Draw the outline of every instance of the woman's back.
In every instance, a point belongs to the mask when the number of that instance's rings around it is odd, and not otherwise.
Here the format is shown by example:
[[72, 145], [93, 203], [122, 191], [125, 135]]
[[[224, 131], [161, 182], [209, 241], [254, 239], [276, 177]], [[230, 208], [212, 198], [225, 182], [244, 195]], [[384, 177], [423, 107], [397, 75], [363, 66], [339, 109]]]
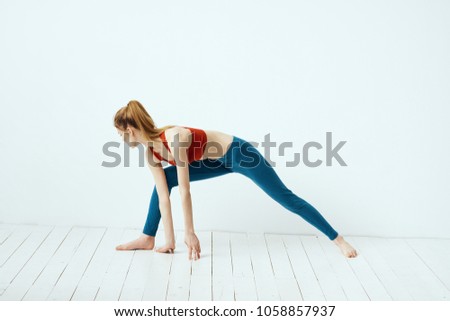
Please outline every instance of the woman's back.
[[[213, 130], [203, 130], [203, 129], [186, 126], [176, 126], [167, 130], [178, 127], [182, 127], [190, 130], [191, 134], [190, 139], [190, 145], [188, 149], [188, 161], [189, 163], [207, 158], [214, 159], [222, 157], [227, 150], [233, 139], [233, 136], [228, 134]], [[155, 156], [160, 160], [164, 160], [173, 165], [177, 165], [176, 164], [172, 150], [167, 141], [166, 136], [166, 132], [161, 132], [160, 138], [165, 147], [169, 153], [169, 159], [164, 158], [157, 152], [151, 149]]]

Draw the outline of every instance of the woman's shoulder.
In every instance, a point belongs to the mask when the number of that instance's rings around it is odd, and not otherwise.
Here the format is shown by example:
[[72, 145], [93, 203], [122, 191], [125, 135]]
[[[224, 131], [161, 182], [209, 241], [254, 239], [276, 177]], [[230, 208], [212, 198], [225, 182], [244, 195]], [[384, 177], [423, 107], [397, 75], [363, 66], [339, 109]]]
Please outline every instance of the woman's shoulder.
[[191, 127], [179, 125], [173, 125], [173, 126], [167, 129], [166, 130], [166, 131], [179, 132], [188, 131], [189, 133], [189, 128]]

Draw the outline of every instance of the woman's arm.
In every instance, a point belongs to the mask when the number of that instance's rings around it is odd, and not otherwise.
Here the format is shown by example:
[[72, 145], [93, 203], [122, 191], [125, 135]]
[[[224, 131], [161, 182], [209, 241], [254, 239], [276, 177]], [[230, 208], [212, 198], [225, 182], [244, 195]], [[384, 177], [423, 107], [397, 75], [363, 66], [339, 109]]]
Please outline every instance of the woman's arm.
[[178, 186], [184, 214], [185, 228], [185, 233], [194, 233], [193, 217], [192, 210], [192, 201], [190, 191], [189, 166], [188, 159], [188, 152], [190, 137], [190, 130], [183, 128], [175, 128], [167, 131], [166, 136], [167, 142], [175, 159], [177, 170]]
[[147, 160], [152, 160], [152, 162], [146, 161], [154, 178], [156, 189], [158, 194], [159, 206], [163, 223], [165, 233], [165, 237], [166, 243], [164, 247], [159, 249], [166, 251], [175, 248], [175, 240], [171, 207], [170, 196], [168, 189], [166, 177], [165, 172], [159, 160], [156, 160], [152, 152], [148, 148], [146, 153], [147, 155]]
[[189, 129], [183, 128], [176, 128], [173, 131], [168, 129], [166, 136], [170, 148], [172, 146], [171, 150], [176, 162], [177, 172], [178, 184], [184, 217], [185, 229], [185, 242], [188, 247], [189, 260], [192, 257], [197, 260], [200, 256], [200, 245], [194, 230], [192, 200], [190, 190], [189, 165], [188, 158], [188, 150], [190, 145], [191, 133]]

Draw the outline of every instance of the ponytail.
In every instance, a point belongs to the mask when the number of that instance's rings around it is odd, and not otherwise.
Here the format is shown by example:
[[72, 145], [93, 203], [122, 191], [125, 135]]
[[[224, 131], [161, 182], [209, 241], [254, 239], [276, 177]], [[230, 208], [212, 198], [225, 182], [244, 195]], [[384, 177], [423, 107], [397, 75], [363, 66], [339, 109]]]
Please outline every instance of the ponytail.
[[145, 139], [149, 141], [155, 138], [159, 137], [160, 134], [167, 129], [176, 126], [174, 125], [168, 125], [160, 128], [156, 127], [156, 124], [140, 102], [136, 100], [131, 100], [126, 106], [119, 109], [116, 113], [114, 119], [114, 126], [120, 130], [125, 131], [129, 125], [141, 131]]

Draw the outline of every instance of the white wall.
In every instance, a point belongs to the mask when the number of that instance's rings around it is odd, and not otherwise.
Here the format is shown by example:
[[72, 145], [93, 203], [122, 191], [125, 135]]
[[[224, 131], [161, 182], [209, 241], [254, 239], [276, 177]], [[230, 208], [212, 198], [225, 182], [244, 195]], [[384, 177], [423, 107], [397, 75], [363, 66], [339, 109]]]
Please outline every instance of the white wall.
[[[341, 234], [411, 237], [447, 237], [450, 224], [448, 198], [450, 179], [448, 167], [449, 151], [450, 56], [449, 29], [449, 1], [142, 1], [53, 1], [2, 1], [0, 5], [0, 141], [1, 147], [0, 222], [34, 224], [143, 227], [154, 182], [148, 169], [137, 165], [137, 150], [132, 151], [131, 167], [105, 168], [100, 164], [109, 158], [102, 153], [102, 146], [109, 141], [121, 141], [111, 123], [115, 111], [133, 98], [141, 101], [159, 126], [175, 124], [222, 131], [253, 141], [262, 141], [267, 132], [275, 142], [292, 141], [294, 146], [284, 157], [272, 151], [271, 159], [278, 161], [276, 170], [288, 187], [315, 206]], [[275, 202], [243, 175], [228, 175], [191, 184], [196, 229], [318, 234], [316, 229]], [[310, 140], [325, 144], [325, 133], [333, 132], [333, 141], [347, 141], [340, 153], [349, 166], [289, 167], [284, 164]], [[172, 193], [175, 228], [184, 228], [177, 188]], [[324, 157], [323, 150], [311, 154], [311, 158]]]

